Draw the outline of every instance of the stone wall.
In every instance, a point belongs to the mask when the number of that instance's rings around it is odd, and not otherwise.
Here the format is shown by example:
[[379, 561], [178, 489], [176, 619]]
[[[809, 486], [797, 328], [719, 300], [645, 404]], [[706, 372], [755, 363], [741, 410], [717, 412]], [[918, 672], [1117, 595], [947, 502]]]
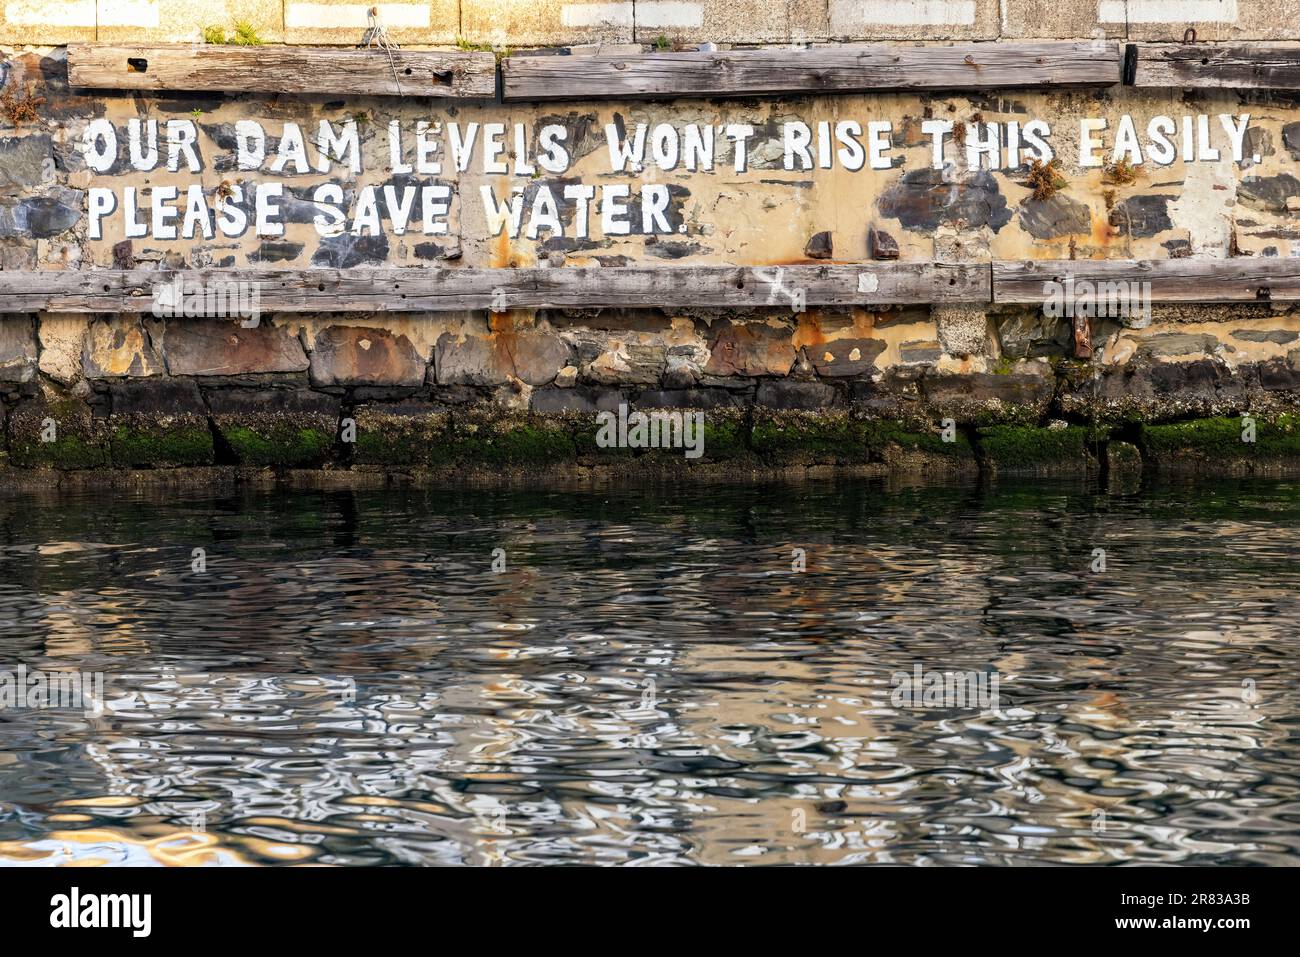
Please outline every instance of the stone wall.
[[[817, 464], [938, 473], [1183, 468], [1272, 472], [1300, 463], [1300, 312], [1267, 304], [1243, 308], [1156, 308], [1153, 323], [1141, 331], [1103, 322], [1093, 331], [1098, 360], [1069, 359], [1069, 324], [1027, 308], [999, 309], [980, 319], [984, 354], [958, 356], [944, 351], [940, 324], [929, 308], [746, 314], [648, 310], [404, 316], [280, 315], [254, 329], [224, 321], [50, 314], [0, 317], [0, 418], [5, 426], [0, 458], [16, 471], [228, 465], [447, 474], [595, 468], [619, 471], [757, 470]], [[704, 456], [692, 462], [679, 451], [634, 452], [596, 448], [597, 412], [630, 409], [688, 409], [704, 413]], [[1242, 414], [1255, 421], [1256, 443], [1241, 442]], [[49, 421], [58, 425], [57, 441], [40, 441]], [[355, 442], [345, 441], [348, 420], [355, 425]], [[945, 442], [945, 419], [956, 428]]]
[[[1300, 462], [1300, 311], [1282, 303], [1239, 306], [1156, 306], [1149, 323], [1105, 320], [1091, 326], [1091, 358], [1077, 359], [1071, 324], [1030, 307], [944, 306], [730, 310], [585, 309], [447, 313], [267, 315], [255, 326], [217, 319], [62, 314], [0, 315], [0, 484], [61, 480], [89, 470], [236, 467], [244, 470], [327, 468], [341, 474], [534, 474], [540, 469], [748, 471], [827, 465], [870, 471], [1100, 471], [1121, 476], [1145, 469], [1291, 470]], [[444, 241], [410, 237], [330, 246], [300, 218], [283, 237], [173, 245], [86, 236], [85, 191], [94, 179], [75, 148], [87, 119], [196, 116], [206, 144], [221, 144], [236, 117], [339, 117], [380, 111], [375, 101], [197, 96], [83, 96], [68, 89], [62, 50], [14, 51], [13, 46], [85, 39], [194, 39], [201, 27], [247, 18], [269, 43], [351, 42], [361, 28], [318, 30], [297, 4], [0, 0], [0, 79], [41, 102], [37, 121], [0, 120], [0, 269], [405, 266], [409, 268], [803, 263], [820, 258], [928, 260], [1289, 257], [1300, 253], [1300, 108], [1294, 95], [1195, 91], [892, 95], [661, 104], [565, 105], [562, 110], [468, 104], [455, 111], [533, 124], [555, 115], [575, 129], [693, 114], [701, 123], [748, 122], [760, 130], [749, 171], [733, 177], [677, 176], [675, 202], [684, 232], [671, 238], [596, 235], [584, 241], [492, 237], [465, 224], [480, 219], [473, 171], [454, 177], [464, 200]], [[652, 43], [772, 43], [866, 39], [1077, 37], [1177, 38], [1193, 22], [1204, 39], [1289, 39], [1300, 3], [991, 0], [892, 2], [506, 4], [496, 0], [382, 5], [395, 38], [411, 46], [469, 42], [502, 46]], [[1025, 167], [944, 178], [926, 166], [930, 146], [916, 132], [923, 116], [986, 124], [1041, 114], [1071, 120], [1100, 113], [1133, 115], [1140, 127], [1157, 113], [1253, 114], [1245, 157], [1140, 169], [1131, 178], [1067, 163], [1056, 195], [1034, 200]], [[764, 138], [784, 116], [879, 116], [893, 121], [898, 162], [882, 176], [847, 177], [834, 170], [785, 171]], [[702, 411], [706, 425], [704, 457], [597, 448], [596, 413], [619, 407]], [[118, 166], [99, 179], [151, 187], [159, 177]], [[204, 189], [218, 191], [229, 170], [205, 169]], [[367, 139], [368, 168], [382, 168], [382, 144]], [[392, 114], [417, 116], [426, 105], [382, 103]], [[331, 3], [345, 20], [363, 5]], [[1257, 441], [1241, 442], [1245, 414]]]
[[[380, 4], [381, 18], [396, 41], [410, 47], [471, 43], [513, 48], [602, 44], [771, 44], [894, 39], [995, 39], [1112, 37], [1142, 40], [1180, 40], [1188, 26], [1197, 29], [1201, 40], [1294, 39], [1300, 4], [1295, 0], [890, 0], [546, 0], [401, 0]], [[75, 41], [201, 41], [204, 28], [216, 26], [232, 33], [236, 22], [248, 22], [266, 43], [356, 44], [365, 28], [368, 4], [343, 0], [63, 0], [5, 0], [0, 6], [0, 43], [54, 45]]]

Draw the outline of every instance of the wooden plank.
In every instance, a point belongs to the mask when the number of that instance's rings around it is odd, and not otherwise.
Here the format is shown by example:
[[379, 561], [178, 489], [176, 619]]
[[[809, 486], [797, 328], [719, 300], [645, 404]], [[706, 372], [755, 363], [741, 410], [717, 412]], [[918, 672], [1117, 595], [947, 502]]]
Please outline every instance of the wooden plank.
[[714, 52], [654, 53], [626, 56], [511, 56], [502, 61], [504, 99], [529, 100], [736, 96], [766, 94], [858, 92], [862, 91], [1105, 86], [1120, 82], [1121, 55], [1118, 43], [1045, 41], [1041, 42], [961, 43], [945, 46], [900, 46], [889, 44], [825, 46], [802, 50], [761, 49]]
[[405, 268], [328, 270], [220, 269], [187, 271], [131, 270], [0, 272], [0, 312], [154, 312], [155, 287], [182, 279], [185, 289], [234, 289], [220, 284], [243, 283], [245, 294], [257, 291], [257, 312], [372, 311], [388, 312], [557, 307], [681, 307], [792, 308], [799, 289], [806, 305], [874, 305], [940, 302], [988, 301], [991, 294], [988, 264], [942, 264], [926, 262], [873, 263], [754, 267], [741, 266], [487, 269], [439, 269]]
[[223, 91], [416, 96], [450, 98], [491, 98], [495, 96], [495, 56], [487, 52], [458, 52], [394, 51], [391, 58], [384, 50], [298, 47], [245, 47], [214, 45], [162, 45], [128, 46], [89, 44], [68, 44], [69, 79], [73, 87], [99, 89]]
[[1202, 44], [1164, 44], [1143, 43], [1132, 45], [1136, 50], [1130, 83], [1136, 87], [1300, 89], [1300, 47], [1263, 43], [1222, 45]]
[[1156, 302], [1243, 302], [1300, 300], [1300, 259], [1249, 257], [1218, 260], [1190, 259], [1158, 260], [1110, 260], [997, 261], [993, 263], [993, 300], [999, 303], [1042, 303], [1052, 297], [1071, 278], [1077, 293], [1081, 282], [1150, 284], [1141, 293]]
[[1142, 294], [1154, 302], [1227, 302], [1300, 301], [1300, 259], [1246, 257], [1221, 260], [1061, 260], [952, 264], [924, 262], [844, 263], [774, 267], [719, 266], [491, 269], [429, 269], [395, 268], [332, 270], [217, 269], [174, 272], [164, 270], [0, 271], [0, 312], [153, 312], [155, 287], [182, 279], [186, 290], [226, 288], [223, 284], [240, 283], [257, 290], [259, 311], [270, 312], [371, 310], [389, 312], [503, 308], [626, 307], [792, 308], [800, 291], [805, 305], [873, 305], [959, 302], [1044, 303], [1069, 282], [1118, 283], [1150, 283]]

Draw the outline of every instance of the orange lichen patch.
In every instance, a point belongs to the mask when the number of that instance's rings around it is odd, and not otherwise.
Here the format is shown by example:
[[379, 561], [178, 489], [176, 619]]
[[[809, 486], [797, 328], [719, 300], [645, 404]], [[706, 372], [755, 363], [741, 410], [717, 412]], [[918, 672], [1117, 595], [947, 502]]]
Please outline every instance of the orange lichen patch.
[[670, 328], [664, 334], [664, 339], [668, 345], [673, 346], [690, 344], [696, 340], [696, 327], [693, 319], [682, 317], [673, 317], [670, 322]]
[[821, 320], [820, 309], [811, 309], [797, 316], [797, 327], [792, 337], [791, 344], [797, 349], [802, 347], [822, 345], [826, 341], [826, 337], [821, 327]]
[[855, 305], [852, 309], [853, 330], [855, 338], [870, 338], [875, 330], [877, 314], [871, 310]]
[[929, 137], [922, 129], [922, 118], [904, 117], [902, 128], [902, 143], [904, 147], [915, 147], [924, 145], [929, 142]]
[[517, 342], [517, 333], [514, 313], [510, 311], [489, 313], [489, 339], [493, 345], [495, 359], [498, 369], [512, 375], [515, 369], [514, 358]]
[[493, 243], [490, 255], [490, 264], [492, 268], [506, 268], [510, 267], [511, 251], [510, 237], [504, 228]]
[[1118, 228], [1111, 224], [1108, 216], [1093, 215], [1092, 222], [1091, 237], [1093, 244], [1100, 248], [1102, 253], [1120, 234]]

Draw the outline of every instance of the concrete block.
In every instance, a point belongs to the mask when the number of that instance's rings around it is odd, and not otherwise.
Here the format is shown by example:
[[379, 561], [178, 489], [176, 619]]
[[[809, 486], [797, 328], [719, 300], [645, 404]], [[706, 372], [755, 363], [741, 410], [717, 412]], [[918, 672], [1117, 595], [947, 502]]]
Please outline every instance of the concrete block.
[[1000, 0], [828, 0], [826, 34], [831, 39], [903, 39], [926, 40], [959, 39], [995, 39], [1000, 29]]
[[202, 42], [204, 28], [218, 28], [233, 37], [236, 23], [248, 23], [264, 43], [280, 43], [284, 40], [282, 4], [279, 0], [97, 0], [99, 42]]
[[[367, 12], [373, 4], [351, 0], [284, 0], [285, 42], [300, 44], [328, 44], [355, 46], [361, 39], [367, 26]], [[448, 45], [454, 43], [458, 35], [460, 18], [457, 0], [424, 0], [420, 2], [395, 1], [378, 4], [379, 20], [394, 43], [410, 45]]]
[[1100, 22], [1099, 0], [1003, 0], [1000, 36], [1005, 39], [1122, 39], [1126, 36], [1125, 21], [1121, 18], [1115, 22]]
[[1197, 30], [1197, 41], [1266, 40], [1296, 39], [1300, 8], [1300, 0], [1277, 0], [1273, 3], [1262, 0], [1099, 0], [1099, 20], [1105, 25], [1126, 21], [1129, 40], [1181, 41], [1188, 26]]
[[685, 45], [692, 49], [700, 42], [735, 43], [767, 43], [788, 41], [790, 36], [788, 4], [769, 0], [637, 0], [635, 7], [636, 41], [651, 45], [661, 37], [675, 47]]
[[461, 31], [466, 41], [510, 48], [570, 45], [590, 43], [630, 43], [633, 38], [633, 3], [629, 0], [535, 0], [529, 3], [520, 3], [516, 0], [461, 0]]
[[97, 19], [96, 0], [0, 0], [0, 36], [5, 46], [62, 44], [69, 42], [95, 40]]

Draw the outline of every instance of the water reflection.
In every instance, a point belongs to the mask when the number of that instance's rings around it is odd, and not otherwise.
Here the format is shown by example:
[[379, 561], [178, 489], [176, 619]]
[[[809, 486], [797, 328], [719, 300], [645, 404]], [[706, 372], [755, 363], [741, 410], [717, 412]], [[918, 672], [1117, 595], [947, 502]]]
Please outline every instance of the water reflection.
[[[1117, 496], [1079, 485], [898, 488], [848, 481], [799, 485], [253, 494], [217, 498], [150, 494], [0, 498], [0, 668], [105, 671], [105, 712], [0, 710], [0, 863], [322, 864], [437, 863], [1297, 863], [1297, 686], [1300, 486], [1286, 482], [1160, 487]], [[889, 677], [915, 666], [1000, 673], [1001, 711], [894, 709]], [[791, 572], [793, 549], [807, 550], [807, 572]], [[1095, 548], [1107, 552], [1106, 572], [1089, 571]], [[193, 548], [206, 550], [206, 572], [191, 570]], [[506, 549], [506, 571], [490, 570], [496, 547]]]

